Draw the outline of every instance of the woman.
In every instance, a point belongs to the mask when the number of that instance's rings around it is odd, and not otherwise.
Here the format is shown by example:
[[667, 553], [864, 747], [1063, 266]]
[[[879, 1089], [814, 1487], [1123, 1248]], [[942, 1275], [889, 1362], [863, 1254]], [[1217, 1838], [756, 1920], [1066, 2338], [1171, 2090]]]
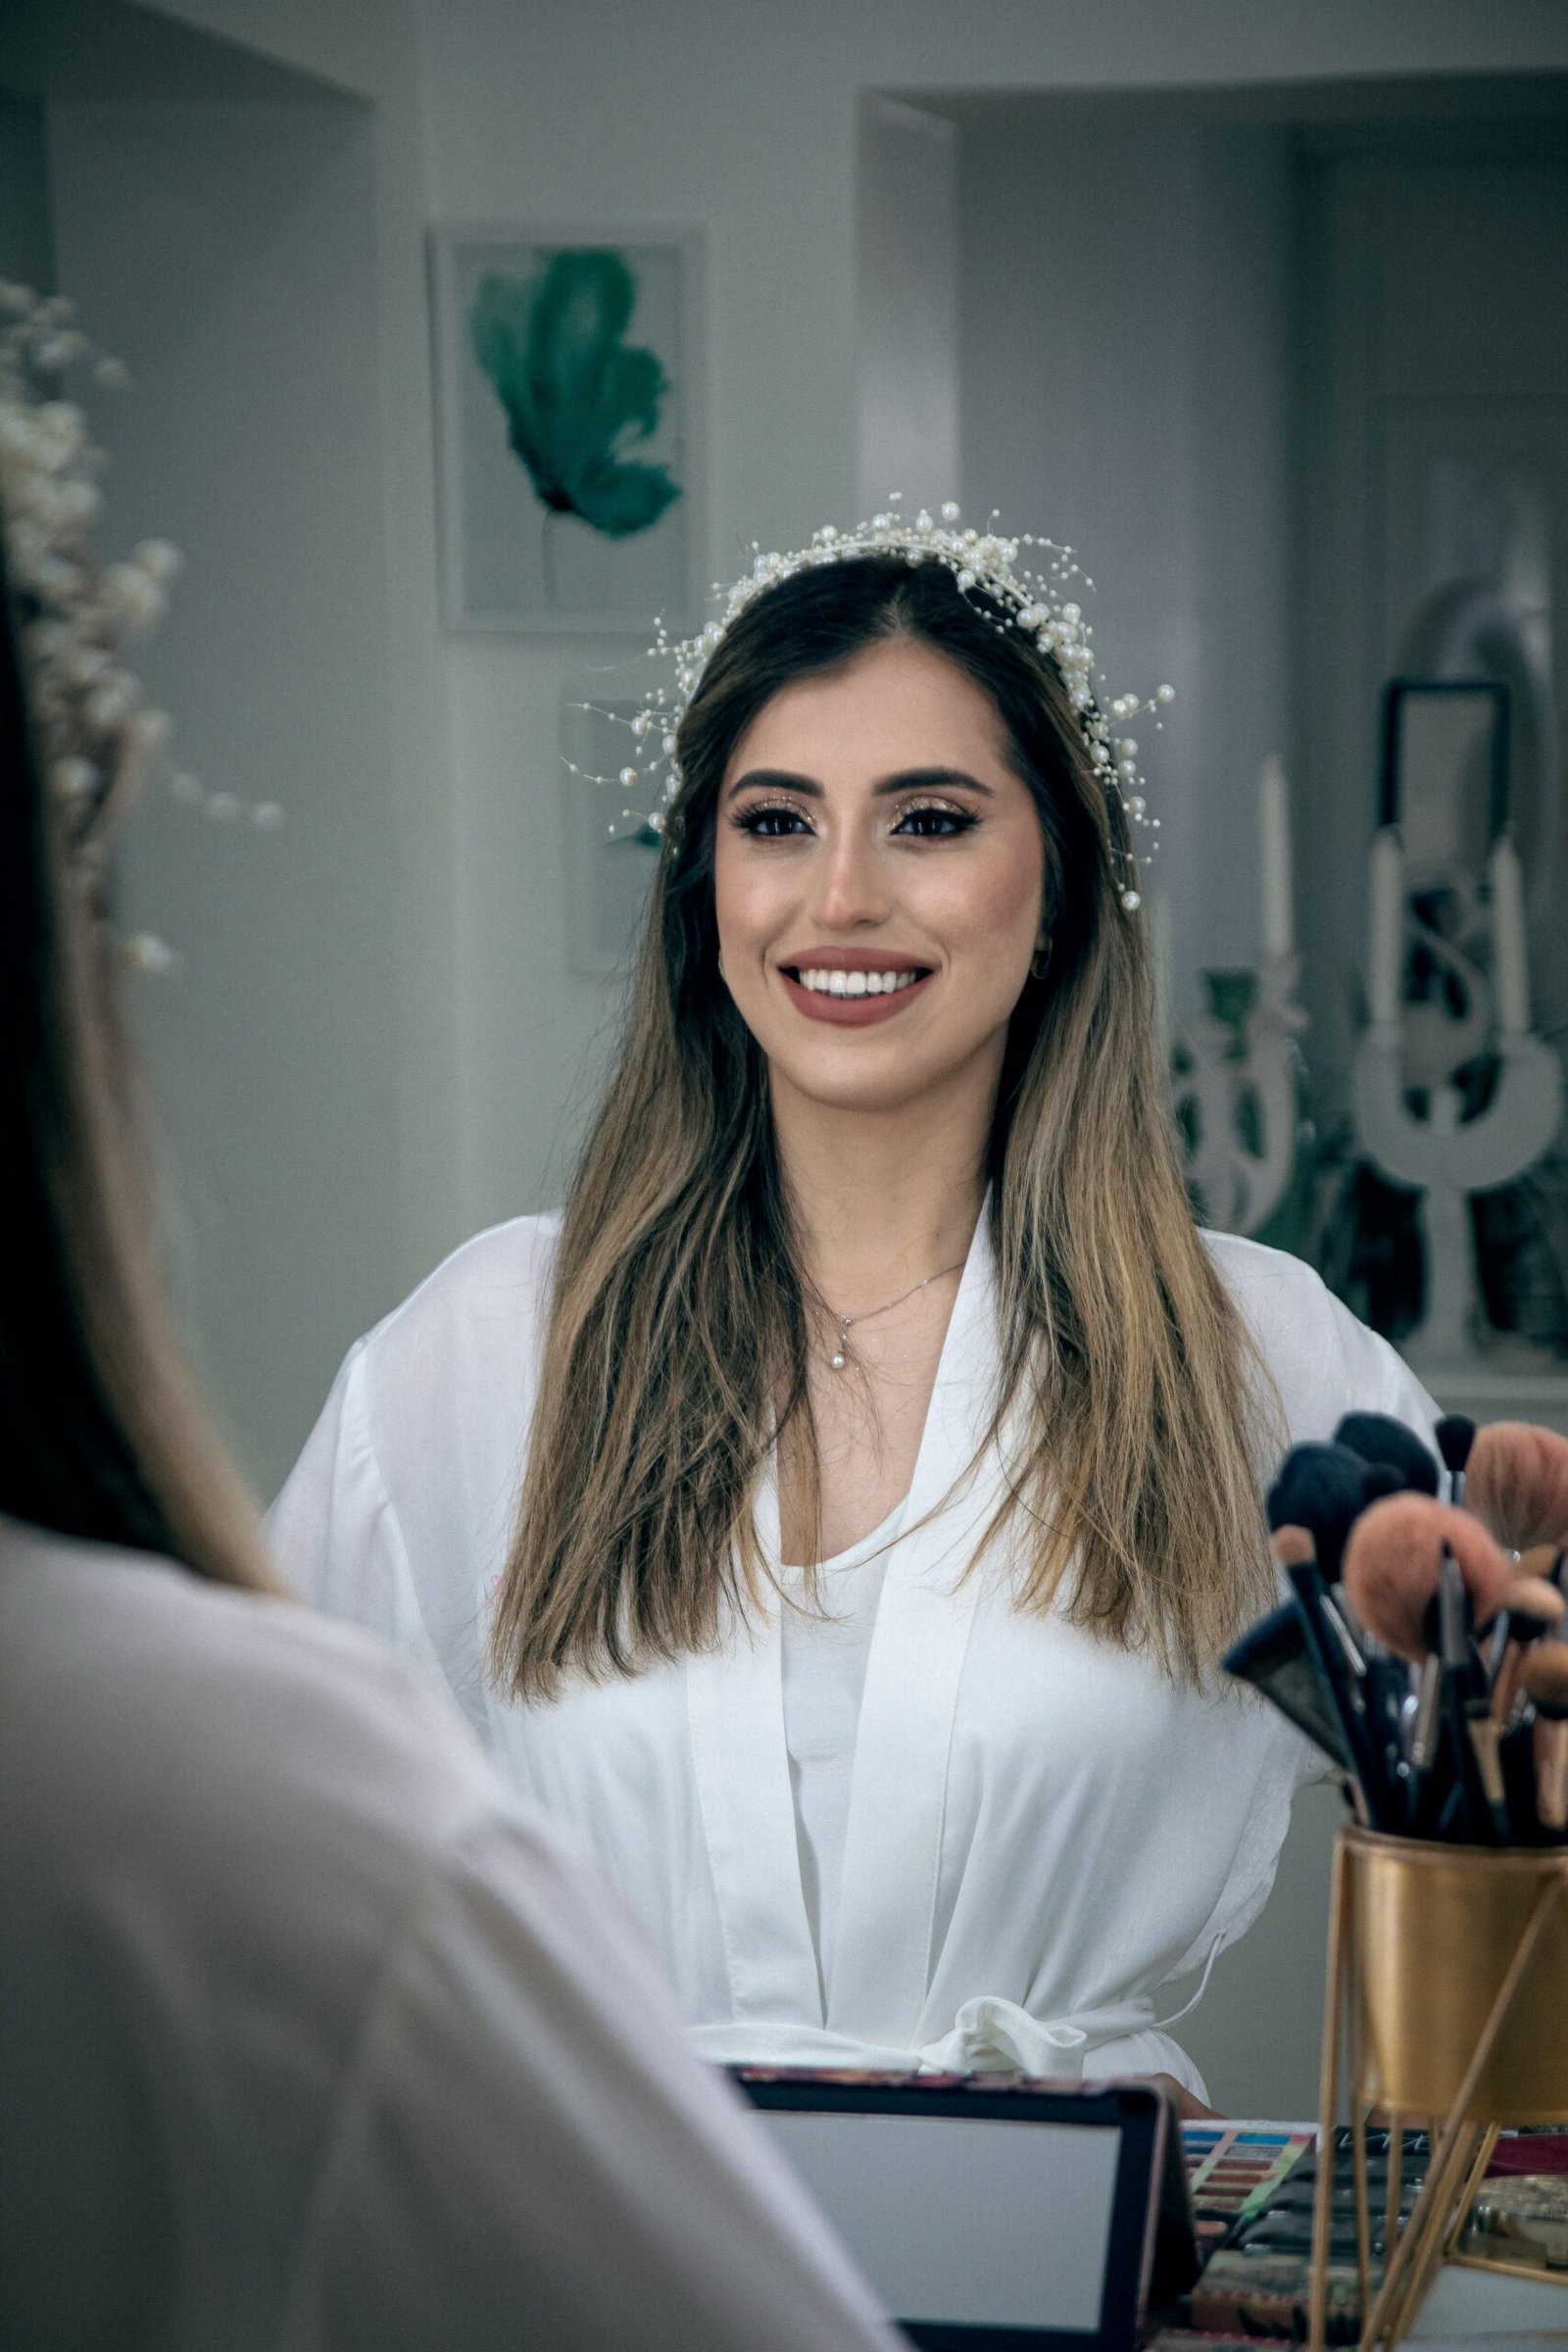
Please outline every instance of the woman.
[[[0, 1294], [0, 2343], [38, 2352], [96, 2345], [128, 2352], [545, 2344], [607, 2348], [890, 2352], [895, 2338], [751, 2119], [685, 2051], [677, 2019], [621, 1914], [498, 1785], [460, 1723], [415, 1691], [376, 1644], [284, 1601], [242, 1494], [203, 1430], [150, 1279], [92, 877], [117, 772], [48, 810], [28, 745], [13, 635], [0, 582], [0, 1134], [7, 1213], [6, 1280]], [[73, 832], [68, 889], [56, 895], [55, 822]]]
[[1258, 1490], [1275, 1447], [1327, 1433], [1351, 1404], [1430, 1423], [1426, 1399], [1395, 1356], [1293, 1259], [1193, 1227], [1152, 1054], [1149, 974], [1122, 796], [1088, 686], [1079, 614], [1017, 580], [1008, 544], [938, 532], [924, 516], [771, 562], [681, 662], [676, 784], [624, 1045], [560, 1221], [525, 1218], [471, 1242], [352, 1354], [275, 1514], [286, 1568], [328, 1608], [378, 1626], [463, 1699], [512, 1780], [587, 1839], [664, 1957], [701, 2049], [725, 2060], [1170, 2074], [1198, 2093], [1199, 2076], [1155, 2017], [1161, 1988], [1242, 1934], [1266, 1898], [1304, 1751], [1271, 1716], [1216, 1686], [1224, 1642], [1272, 1598]]

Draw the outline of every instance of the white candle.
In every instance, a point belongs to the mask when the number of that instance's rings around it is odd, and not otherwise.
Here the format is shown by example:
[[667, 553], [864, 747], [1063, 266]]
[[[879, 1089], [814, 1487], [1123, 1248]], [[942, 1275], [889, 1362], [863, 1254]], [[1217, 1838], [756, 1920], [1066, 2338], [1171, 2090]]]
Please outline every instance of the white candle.
[[1261, 951], [1264, 956], [1284, 959], [1294, 950], [1292, 868], [1288, 784], [1279, 756], [1271, 755], [1263, 761], [1258, 780], [1260, 916]]
[[1530, 1029], [1530, 1015], [1521, 865], [1511, 833], [1506, 830], [1495, 841], [1490, 862], [1493, 958], [1493, 980], [1500, 1028], [1506, 1033], [1523, 1034]]
[[1399, 1020], [1403, 994], [1404, 888], [1401, 846], [1397, 828], [1390, 825], [1375, 834], [1371, 856], [1370, 1009], [1374, 1025], [1391, 1026]]

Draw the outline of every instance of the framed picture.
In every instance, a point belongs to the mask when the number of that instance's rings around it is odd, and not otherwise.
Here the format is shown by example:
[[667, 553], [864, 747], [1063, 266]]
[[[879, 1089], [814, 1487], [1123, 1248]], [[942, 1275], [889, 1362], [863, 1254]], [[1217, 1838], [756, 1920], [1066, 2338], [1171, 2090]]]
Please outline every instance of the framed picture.
[[659, 833], [639, 819], [636, 798], [613, 780], [627, 760], [631, 739], [626, 726], [643, 706], [639, 700], [571, 688], [565, 693], [562, 716], [564, 817], [563, 835], [567, 866], [570, 969], [589, 976], [627, 971], [640, 942], [661, 845]]
[[1496, 680], [1396, 679], [1384, 686], [1379, 823], [1400, 825], [1406, 861], [1413, 872], [1482, 871], [1494, 842], [1508, 820], [1508, 688]]
[[684, 632], [699, 612], [704, 545], [700, 402], [701, 240], [697, 231], [537, 230], [461, 225], [431, 232], [430, 249], [443, 569], [448, 625], [456, 630], [575, 634], [648, 630], [656, 613]]

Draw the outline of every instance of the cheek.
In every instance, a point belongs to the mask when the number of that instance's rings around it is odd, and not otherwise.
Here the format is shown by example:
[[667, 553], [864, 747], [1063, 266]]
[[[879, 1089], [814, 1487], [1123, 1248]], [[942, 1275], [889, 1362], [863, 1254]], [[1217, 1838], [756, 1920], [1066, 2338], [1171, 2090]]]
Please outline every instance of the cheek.
[[740, 854], [742, 846], [732, 833], [721, 830], [715, 842], [713, 859], [714, 920], [721, 946], [726, 940], [734, 951], [744, 942], [766, 939], [786, 913], [791, 898], [786, 875], [777, 867]]
[[1045, 890], [1045, 859], [1038, 830], [1022, 827], [1015, 838], [989, 844], [983, 854], [932, 879], [931, 910], [955, 950], [977, 944], [992, 950], [1003, 942], [1024, 941], [1031, 950], [1040, 926]]

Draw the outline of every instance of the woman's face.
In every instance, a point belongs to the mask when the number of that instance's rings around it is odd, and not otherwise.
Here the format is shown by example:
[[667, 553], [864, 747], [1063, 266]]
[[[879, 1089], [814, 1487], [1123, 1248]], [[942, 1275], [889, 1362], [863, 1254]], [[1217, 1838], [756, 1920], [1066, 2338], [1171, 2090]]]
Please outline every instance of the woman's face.
[[858, 655], [840, 669], [781, 688], [738, 738], [720, 788], [714, 853], [715, 910], [723, 975], [737, 1007], [769, 1061], [773, 1085], [828, 1106], [893, 1111], [968, 1080], [994, 1088], [1002, 1065], [1007, 1024], [1043, 937], [1045, 849], [1033, 798], [1008, 763], [1005, 730], [987, 695], [944, 657], [925, 645], [895, 638]]

